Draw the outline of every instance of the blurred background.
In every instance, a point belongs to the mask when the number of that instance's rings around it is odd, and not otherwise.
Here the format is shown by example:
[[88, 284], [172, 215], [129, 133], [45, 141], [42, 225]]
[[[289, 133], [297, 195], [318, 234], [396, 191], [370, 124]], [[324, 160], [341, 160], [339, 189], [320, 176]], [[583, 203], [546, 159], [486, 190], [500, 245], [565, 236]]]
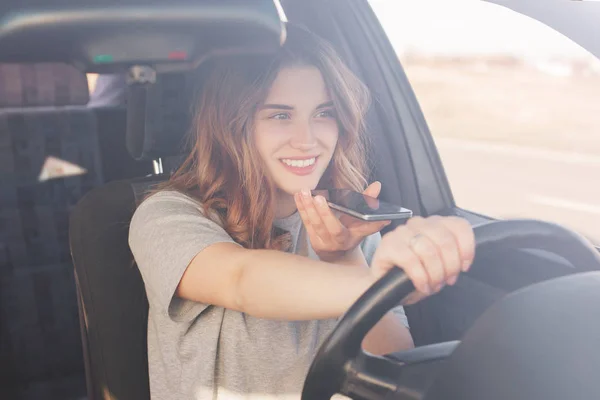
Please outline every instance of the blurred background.
[[600, 61], [568, 38], [539, 22], [503, 7], [478, 0], [370, 0], [371, 4], [399, 57], [415, 92], [437, 145], [458, 206], [498, 218], [527, 217], [558, 222], [575, 229], [600, 245], [600, 103]]

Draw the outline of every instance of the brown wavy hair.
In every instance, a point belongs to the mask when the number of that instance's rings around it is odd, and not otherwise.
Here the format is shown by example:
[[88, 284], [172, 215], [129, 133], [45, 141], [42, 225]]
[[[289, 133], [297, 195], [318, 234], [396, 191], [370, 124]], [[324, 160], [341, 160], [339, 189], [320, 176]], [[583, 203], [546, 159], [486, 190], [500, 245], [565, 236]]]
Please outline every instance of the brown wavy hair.
[[211, 60], [207, 78], [203, 83], [190, 134], [191, 151], [181, 166], [159, 190], [178, 190], [196, 199], [202, 204], [206, 216], [218, 218], [226, 231], [239, 244], [252, 249], [286, 249], [289, 244], [288, 236], [273, 227], [275, 216], [276, 187], [269, 177], [252, 140], [256, 113], [266, 100], [271, 86], [281, 68], [299, 66], [314, 66], [321, 72], [336, 112], [340, 134], [333, 158], [319, 184], [319, 188], [345, 188], [361, 191], [366, 187], [367, 162], [366, 143], [364, 137], [364, 117], [369, 104], [369, 93], [366, 87], [343, 63], [330, 44], [301, 27], [288, 24], [286, 42], [275, 54], [224, 56]]

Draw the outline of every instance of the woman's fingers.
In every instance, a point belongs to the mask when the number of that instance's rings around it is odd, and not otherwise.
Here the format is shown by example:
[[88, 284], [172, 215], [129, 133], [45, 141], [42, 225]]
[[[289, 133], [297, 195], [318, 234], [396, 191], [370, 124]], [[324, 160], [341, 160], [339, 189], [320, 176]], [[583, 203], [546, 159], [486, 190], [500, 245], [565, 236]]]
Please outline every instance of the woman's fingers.
[[[418, 254], [422, 257], [436, 258], [427, 269], [433, 284], [437, 291], [445, 284], [453, 285], [462, 269], [462, 262], [457, 241], [452, 231], [446, 228], [445, 224], [441, 223], [442, 217], [431, 217], [427, 219], [417, 217], [407, 222], [407, 227], [413, 232], [418, 234], [412, 238], [412, 244]], [[436, 252], [436, 257], [428, 253]]]
[[[416, 234], [412, 240], [411, 246], [423, 261], [430, 278], [432, 287], [437, 291], [445, 284], [454, 284], [458, 278], [459, 273], [465, 270], [465, 265], [470, 265], [474, 256], [474, 236], [470, 225], [466, 220], [458, 218], [434, 216], [427, 218], [415, 217], [407, 222], [406, 229]], [[437, 257], [433, 256], [433, 250], [437, 252]]]
[[381, 183], [378, 181], [371, 183], [362, 193], [370, 197], [377, 198], [379, 195], [381, 191]]
[[419, 260], [424, 269], [427, 281], [427, 286], [431, 289], [429, 293], [439, 291], [444, 284], [446, 275], [444, 264], [436, 245], [423, 231], [407, 225], [394, 231], [395, 246], [405, 248], [405, 251], [412, 252], [415, 258]]
[[344, 226], [331, 210], [325, 198], [321, 196], [317, 196], [313, 199], [318, 213], [331, 238], [340, 244], [344, 243], [346, 239], [345, 234], [346, 229]]
[[372, 260], [371, 267], [377, 278], [379, 278], [392, 268], [397, 267], [401, 268], [411, 280], [418, 291], [424, 294], [428, 295], [432, 293], [432, 289], [429, 283], [429, 278], [421, 259], [406, 245], [406, 241], [401, 232], [394, 231], [383, 238], [381, 243], [374, 255]]
[[294, 197], [300, 214], [309, 234], [313, 233], [321, 239], [324, 246], [330, 250], [335, 251], [345, 250], [346, 241], [348, 241], [346, 228], [332, 212], [324, 197], [320, 196], [312, 197], [310, 192], [302, 192]]
[[362, 240], [366, 237], [382, 230], [385, 226], [389, 225], [392, 221], [386, 221], [368, 222], [359, 220], [356, 218], [344, 215], [339, 218], [335, 215], [324, 197], [320, 196], [315, 196], [313, 202], [322, 222], [327, 230], [331, 239], [342, 246], [344, 251]]
[[331, 236], [325, 224], [315, 206], [314, 201], [309, 191], [302, 191], [300, 195], [304, 210], [306, 218], [305, 225], [310, 225], [317, 235], [325, 242], [331, 241]]
[[[320, 254], [326, 252], [342, 252], [355, 248], [364, 238], [378, 232], [391, 222], [390, 221], [370, 222], [362, 221], [346, 215], [338, 217], [329, 206], [326, 199], [322, 196], [313, 197], [309, 190], [304, 190], [294, 195], [294, 200], [298, 210], [314, 248]], [[374, 182], [364, 191], [371, 196], [378, 196], [382, 185], [378, 182]]]
[[418, 234], [409, 239], [408, 245], [421, 261], [424, 266], [429, 279], [429, 285], [432, 289], [433, 293], [439, 291], [445, 283], [446, 275], [443, 262], [434, 243], [433, 243], [429, 237], [422, 234]]
[[462, 218], [451, 216], [453, 217], [439, 217], [440, 223], [446, 227], [453, 235], [458, 245], [458, 248], [462, 264], [461, 268], [463, 272], [468, 271], [475, 257], [475, 239], [472, 227], [468, 221]]
[[384, 237], [382, 242], [373, 259], [373, 265], [380, 276], [393, 266], [398, 266], [404, 270], [420, 292], [428, 294], [439, 291], [446, 284], [454, 284], [461, 271], [465, 269], [465, 265], [470, 266], [474, 257], [475, 245], [472, 229], [467, 221], [458, 218], [454, 219], [446, 217], [434, 217], [426, 219], [415, 217], [405, 225], [398, 228]]
[[305, 228], [313, 246], [322, 245], [322, 241], [311, 222], [305, 206], [300, 193], [295, 193], [294, 198], [298, 211], [303, 222]]

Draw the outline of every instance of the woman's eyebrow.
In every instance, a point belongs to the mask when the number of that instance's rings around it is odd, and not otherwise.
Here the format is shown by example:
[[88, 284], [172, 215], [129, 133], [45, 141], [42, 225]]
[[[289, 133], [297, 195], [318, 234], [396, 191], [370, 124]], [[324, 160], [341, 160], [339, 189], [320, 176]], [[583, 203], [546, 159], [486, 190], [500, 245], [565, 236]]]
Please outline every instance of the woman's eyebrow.
[[269, 109], [288, 110], [294, 110], [294, 107], [288, 105], [280, 104], [266, 104], [262, 106], [261, 109]]
[[333, 106], [333, 101], [330, 101], [323, 103], [317, 106], [316, 109], [319, 109], [331, 107]]

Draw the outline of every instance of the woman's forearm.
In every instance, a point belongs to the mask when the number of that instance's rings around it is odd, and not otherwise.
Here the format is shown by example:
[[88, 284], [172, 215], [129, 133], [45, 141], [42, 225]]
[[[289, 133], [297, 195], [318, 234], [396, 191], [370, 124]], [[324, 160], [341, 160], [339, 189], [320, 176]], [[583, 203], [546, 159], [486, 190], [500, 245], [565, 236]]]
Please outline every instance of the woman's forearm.
[[356, 247], [351, 251], [347, 252], [341, 257], [338, 260], [332, 261], [337, 264], [350, 265], [368, 267], [368, 264], [360, 247]]
[[[346, 265], [328, 263], [297, 255], [271, 250], [249, 250], [227, 243], [221, 243], [206, 248], [193, 259], [181, 280], [177, 290], [178, 296], [191, 300], [244, 312], [255, 317], [284, 320], [311, 320], [339, 318], [375, 281], [366, 262]], [[400, 350], [410, 346], [410, 335], [405, 327], [401, 326], [397, 316], [390, 313], [380, 321], [367, 336], [364, 343], [366, 350], [376, 354]]]
[[344, 265], [327, 263], [277, 251], [265, 250], [253, 250], [244, 255], [237, 284], [237, 303], [240, 310], [256, 317], [287, 320], [305, 320], [338, 318], [375, 282], [366, 265]]
[[[349, 264], [328, 264], [303, 257], [285, 254], [282, 260], [288, 267], [279, 264], [278, 255], [284, 253], [268, 254], [258, 254], [256, 260], [249, 259], [245, 274], [241, 277], [239, 293], [244, 293], [242, 308], [251, 315], [266, 318], [290, 320], [303, 320], [336, 318], [342, 315], [373, 282], [362, 252], [359, 248], [356, 253], [343, 260]], [[363, 348], [373, 354], [382, 355], [412, 348], [414, 344], [410, 333], [397, 315], [389, 311], [367, 335], [363, 342]], [[287, 260], [291, 256], [300, 264], [300, 269], [295, 268], [295, 263]], [[264, 282], [262, 289], [254, 290], [262, 286], [256, 282]]]

